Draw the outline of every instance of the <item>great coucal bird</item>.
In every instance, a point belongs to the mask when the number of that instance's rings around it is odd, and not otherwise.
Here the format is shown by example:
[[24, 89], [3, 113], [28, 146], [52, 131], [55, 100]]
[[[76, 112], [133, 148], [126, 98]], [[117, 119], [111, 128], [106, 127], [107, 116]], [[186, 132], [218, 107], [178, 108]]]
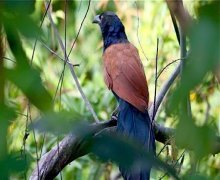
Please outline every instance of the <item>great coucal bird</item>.
[[[155, 140], [152, 128], [151, 127], [151, 121], [147, 111], [149, 98], [147, 82], [142, 63], [139, 56], [138, 51], [135, 46], [128, 41], [123, 24], [115, 13], [108, 11], [94, 17], [93, 23], [99, 24], [102, 34], [104, 45], [103, 55], [104, 65], [104, 79], [107, 86], [114, 94], [119, 104], [119, 110], [117, 127], [117, 131], [122, 134], [137, 141], [142, 144], [144, 148], [153, 154], [155, 154]], [[120, 166], [119, 168], [124, 179], [129, 180], [146, 180], [150, 178], [151, 165], [147, 167], [141, 167], [133, 169], [126, 169]]]

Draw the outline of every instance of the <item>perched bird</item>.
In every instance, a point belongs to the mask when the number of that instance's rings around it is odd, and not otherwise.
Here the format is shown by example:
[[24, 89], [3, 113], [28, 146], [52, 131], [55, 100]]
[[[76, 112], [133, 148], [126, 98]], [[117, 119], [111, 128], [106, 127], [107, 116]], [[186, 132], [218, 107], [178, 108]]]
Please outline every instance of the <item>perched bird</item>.
[[[99, 24], [102, 33], [104, 49], [103, 51], [104, 71], [104, 79], [107, 86], [114, 94], [119, 104], [119, 109], [117, 129], [118, 132], [123, 134], [128, 137], [134, 139], [143, 145], [143, 147], [153, 154], [155, 154], [155, 140], [152, 128], [151, 127], [151, 121], [147, 111], [149, 98], [147, 82], [142, 63], [139, 56], [138, 51], [135, 46], [128, 41], [123, 24], [115, 13], [108, 11], [94, 17], [93, 23]], [[149, 164], [149, 167], [132, 169], [129, 170], [119, 166], [119, 168], [124, 179], [129, 180], [145, 180], [149, 179], [151, 167]]]

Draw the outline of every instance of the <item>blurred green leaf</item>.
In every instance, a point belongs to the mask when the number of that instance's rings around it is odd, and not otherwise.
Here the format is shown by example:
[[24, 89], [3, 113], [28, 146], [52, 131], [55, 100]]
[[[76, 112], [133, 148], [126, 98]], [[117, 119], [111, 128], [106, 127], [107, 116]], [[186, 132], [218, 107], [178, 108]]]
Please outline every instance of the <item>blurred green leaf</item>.
[[190, 38], [190, 53], [189, 57], [184, 61], [186, 61], [185, 65], [183, 69], [182, 77], [178, 87], [173, 95], [172, 103], [172, 107], [174, 110], [178, 103], [182, 101], [190, 91], [197, 85], [202, 82], [205, 76], [208, 72], [212, 72], [220, 62], [220, 50], [219, 52], [220, 46], [220, 13], [219, 8], [220, 2], [213, 1], [210, 5], [205, 5], [207, 6], [199, 8], [199, 16], [198, 23], [194, 23], [194, 24], [191, 28], [190, 35], [189, 40]]
[[0, 3], [0, 7], [1, 11], [3, 11], [13, 14], [21, 14], [25, 16], [25, 15], [29, 15], [29, 14], [33, 13], [33, 12], [35, 8], [35, 0], [19, 0], [21, 1], [13, 0], [1, 0]]
[[180, 121], [177, 127], [176, 134], [177, 145], [178, 145], [183, 148], [187, 148], [191, 150], [196, 154], [194, 155], [198, 158], [201, 158], [208, 154], [213, 150], [215, 139], [215, 135], [214, 131], [210, 127], [206, 125], [199, 127], [194, 124], [193, 120], [185, 118], [187, 116], [183, 116], [183, 119]]
[[121, 136], [116, 133], [112, 134], [102, 133], [101, 135], [96, 137], [93, 142], [92, 141], [91, 148], [92, 152], [99, 156], [99, 157], [105, 161], [106, 161], [110, 160], [115, 162], [121, 166], [126, 169], [144, 168], [153, 165], [154, 167], [162, 169], [170, 174], [177, 179], [179, 178], [176, 174], [174, 169], [156, 157], [152, 154], [149, 153], [144, 150], [142, 146]]
[[[4, 17], [4, 25], [11, 29], [16, 29], [24, 36], [28, 38], [35, 38], [42, 33], [39, 27], [38, 28], [38, 23], [31, 19], [28, 15], [24, 16], [16, 15], [18, 16], [9, 16]], [[20, 20], [21, 18], [22, 20], [22, 21]]]
[[[187, 113], [185, 101], [191, 90], [192, 90], [198, 85], [204, 83], [204, 79], [209, 72], [211, 73], [216, 67], [219, 62], [220, 56], [219, 50], [220, 48], [220, 20], [220, 16], [216, 15], [220, 13], [219, 8], [213, 7], [220, 4], [214, 1], [207, 6], [199, 8], [199, 15], [198, 22], [192, 25], [189, 37], [190, 41], [190, 53], [189, 57], [185, 61], [181, 78], [169, 101], [168, 112], [173, 112], [178, 115], [179, 121], [177, 128], [177, 143], [182, 147], [187, 147], [190, 149], [194, 150], [197, 157], [200, 158], [206, 155], [210, 152], [213, 147], [214, 135], [215, 135], [214, 130], [209, 127], [208, 125], [204, 125], [200, 127], [196, 126], [191, 118]], [[192, 113], [193, 117], [194, 115], [193, 111]]]
[[38, 23], [33, 20], [30, 15], [34, 10], [35, 2], [34, 0], [18, 1], [4, 1], [4, 0], [0, 2], [0, 11], [1, 19], [4, 25], [7, 29], [17, 29], [20, 33], [26, 37], [29, 37], [36, 38], [38, 34], [39, 35], [41, 31], [39, 27], [38, 28]]
[[62, 112], [48, 112], [45, 114], [35, 122], [33, 123], [32, 128], [34, 128], [42, 132], [50, 132], [54, 134], [66, 134], [71, 132], [75, 132], [73, 133], [79, 135], [85, 135], [87, 132], [88, 134], [89, 126], [85, 121], [82, 116], [78, 116], [80, 115], [76, 113], [78, 112], [68, 111], [70, 112], [64, 111], [60, 111]]
[[8, 107], [3, 104], [0, 104], [0, 128], [1, 126], [0, 135], [0, 159], [5, 157], [3, 156], [7, 154], [7, 144], [6, 139], [7, 141], [6, 137], [8, 128], [10, 121], [14, 120], [16, 117], [14, 110]]
[[205, 176], [198, 174], [190, 174], [192, 175], [188, 175], [184, 177], [183, 176], [183, 180], [208, 180], [211, 178], [208, 178]]
[[6, 29], [7, 39], [11, 50], [17, 61], [16, 67], [13, 69], [7, 69], [6, 72], [8, 79], [13, 82], [16, 86], [22, 90], [23, 92], [34, 105], [38, 108], [43, 111], [47, 111], [51, 109], [52, 109], [52, 99], [50, 95], [46, 89], [45, 88], [40, 77], [40, 73], [28, 64], [28, 59], [22, 46], [22, 44], [17, 31], [15, 30], [17, 29], [7, 29], [10, 28], [6, 26], [5, 31]]
[[21, 159], [20, 153], [18, 153], [20, 154], [13, 152], [11, 154], [5, 157], [5, 160], [1, 161], [0, 162], [1, 176], [3, 172], [7, 172], [7, 171], [11, 173], [15, 172], [19, 172], [24, 171], [24, 168], [25, 170], [27, 164], [26, 163], [24, 159]]
[[41, 79], [39, 75], [39, 72], [35, 70], [29, 66], [30, 67], [15, 68], [17, 69], [9, 70], [9, 69], [6, 71], [8, 79], [16, 85], [28, 98], [31, 102], [33, 104], [42, 111], [47, 111], [51, 109], [52, 107], [52, 99], [50, 95], [43, 85]]

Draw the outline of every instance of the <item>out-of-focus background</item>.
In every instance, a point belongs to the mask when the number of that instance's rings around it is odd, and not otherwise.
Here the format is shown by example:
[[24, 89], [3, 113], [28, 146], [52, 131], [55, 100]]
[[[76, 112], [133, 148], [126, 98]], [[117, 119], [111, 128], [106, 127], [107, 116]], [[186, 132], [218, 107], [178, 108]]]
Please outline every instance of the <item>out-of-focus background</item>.
[[[115, 99], [104, 83], [102, 69], [102, 37], [99, 27], [91, 22], [96, 14], [109, 10], [113, 11], [119, 16], [123, 23], [129, 40], [137, 47], [144, 66], [149, 88], [151, 105], [154, 98], [155, 73], [157, 38], [159, 38], [158, 67], [159, 72], [168, 64], [180, 58], [180, 49], [167, 4], [163, 1], [115, 1], [111, 0], [97, 1], [91, 1], [90, 6], [88, 1], [66, 1], [61, 1], [53, 0], [51, 4], [52, 17], [62, 39], [66, 44], [67, 53], [69, 52], [73, 42], [77, 38], [69, 58], [72, 64], [80, 64], [74, 68], [82, 88], [100, 120], [108, 120], [117, 104]], [[45, 12], [44, 1], [36, 1], [28, 7], [24, 4], [5, 2], [0, 3], [0, 8], [4, 17], [0, 19], [2, 30], [5, 53], [4, 66], [8, 70], [15, 68], [18, 64], [22, 65], [23, 61], [16, 57], [16, 45], [12, 41], [20, 39], [28, 61], [36, 69], [42, 80], [42, 84], [52, 97], [54, 111], [59, 112], [63, 110], [70, 111], [83, 121], [93, 123], [94, 119], [85, 104], [78, 90], [68, 67], [65, 68], [62, 88], [57, 86], [64, 67], [63, 61], [56, 56], [58, 55], [64, 59], [63, 53], [58, 43], [57, 37], [47, 16], [46, 16], [41, 28], [38, 28]], [[32, 73], [25, 74], [25, 69], [18, 72], [22, 79], [16, 78], [21, 83], [16, 84], [13, 75], [4, 84], [4, 104], [12, 109], [15, 116], [5, 123], [1, 123], [5, 133], [1, 132], [8, 143], [0, 142], [0, 146], [7, 146], [7, 156], [0, 158], [0, 171], [5, 170], [5, 157], [9, 168], [15, 169], [7, 175], [11, 179], [23, 179], [28, 178], [36, 167], [36, 160], [51, 149], [65, 135], [59, 135], [49, 132], [41, 132], [30, 128], [31, 121], [36, 121], [42, 115], [40, 109], [44, 109], [44, 97], [49, 95], [40, 88], [38, 92], [38, 79], [31, 79]], [[177, 163], [176, 168], [181, 176], [193, 174], [197, 177], [214, 179], [220, 176], [220, 157], [218, 153], [214, 156], [208, 153], [210, 144], [208, 136], [210, 131], [220, 135], [220, 96], [219, 85], [215, 76], [211, 70], [214, 66], [206, 69], [206, 63], [197, 62], [198, 69], [204, 69], [205, 73], [189, 91], [194, 124], [199, 127], [210, 127], [209, 131], [204, 128], [198, 132], [184, 126], [181, 130], [183, 136], [190, 134], [192, 138], [193, 148], [198, 152], [202, 151], [202, 155], [197, 160], [196, 153], [174, 146], [167, 146], [158, 157], [172, 166], [180, 156], [182, 161]], [[114, 163], [104, 162], [94, 155], [89, 154], [74, 161], [64, 168], [62, 172], [62, 179], [84, 180], [111, 179], [117, 176], [118, 168]], [[175, 128], [179, 122], [177, 114], [170, 113], [169, 100], [175, 90], [175, 83], [161, 106], [156, 122], [167, 127]], [[197, 19], [202, 7], [209, 6], [212, 1], [184, 1], [184, 5], [192, 17]], [[164, 70], [158, 79], [157, 91], [159, 92], [162, 85], [167, 79], [180, 61], [176, 61]], [[14, 167], [10, 162], [9, 154], [18, 157], [21, 153], [28, 165], [24, 168]], [[190, 35], [195, 36], [200, 33], [204, 33], [204, 37], [212, 33], [212, 22], [208, 19], [203, 25], [204, 30]], [[207, 43], [207, 51], [213, 52], [216, 47], [212, 47], [212, 42], [204, 42], [201, 38], [201, 42], [196, 41], [192, 46], [196, 44], [200, 49], [200, 44]], [[152, 170], [151, 179], [158, 179], [164, 175], [164, 171]], [[33, 60], [32, 57], [33, 49], [36, 37], [35, 30], [39, 30], [39, 35]], [[192, 82], [199, 72], [191, 71], [187, 81]], [[27, 97], [36, 96], [29, 101], [36, 103], [39, 97], [40, 104], [36, 106], [30, 105]], [[18, 28], [17, 39], [10, 35], [13, 28]], [[161, 143], [157, 143], [157, 153], [165, 146]], [[6, 110], [5, 116], [1, 113], [3, 122], [10, 110]], [[187, 49], [192, 48], [187, 38]], [[208, 17], [212, 13], [208, 11], [204, 13]], [[25, 87], [31, 80], [29, 89]], [[62, 119], [60, 122], [56, 126], [62, 126]], [[205, 59], [211, 63], [213, 59]], [[169, 175], [162, 178], [169, 179]], [[184, 160], [181, 156], [184, 151]], [[215, 17], [217, 24], [219, 18]], [[48, 50], [53, 50], [57, 55]], [[60, 175], [55, 179], [61, 179]], [[65, 15], [66, 17], [66, 29], [65, 26]], [[85, 16], [89, 6], [88, 14]], [[219, 43], [220, 39], [215, 39]], [[18, 56], [22, 54], [17, 52]], [[40, 94], [42, 90], [44, 95]]]

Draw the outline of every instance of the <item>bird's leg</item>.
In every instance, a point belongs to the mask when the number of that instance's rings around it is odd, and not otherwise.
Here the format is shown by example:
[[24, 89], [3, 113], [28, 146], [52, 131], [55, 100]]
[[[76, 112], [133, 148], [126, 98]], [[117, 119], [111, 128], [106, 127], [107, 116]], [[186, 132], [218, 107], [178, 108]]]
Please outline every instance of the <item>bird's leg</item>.
[[111, 120], [117, 120], [119, 111], [119, 104], [112, 113], [111, 116]]

